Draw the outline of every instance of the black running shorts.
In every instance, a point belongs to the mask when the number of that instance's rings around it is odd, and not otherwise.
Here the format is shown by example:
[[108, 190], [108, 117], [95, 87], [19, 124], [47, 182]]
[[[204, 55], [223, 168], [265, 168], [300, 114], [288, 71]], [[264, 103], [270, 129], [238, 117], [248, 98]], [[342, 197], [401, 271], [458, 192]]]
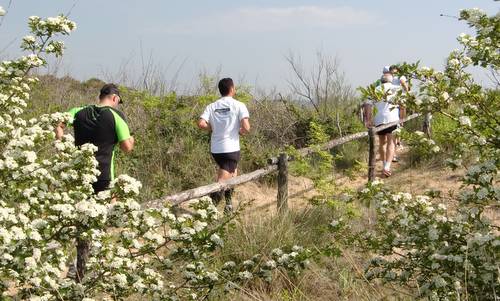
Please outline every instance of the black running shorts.
[[240, 151], [236, 151], [238, 152], [224, 153], [212, 153], [212, 156], [219, 167], [219, 168], [224, 170], [230, 173], [234, 173], [237, 168], [238, 163], [240, 160]]
[[110, 182], [112, 181], [106, 180], [98, 180], [98, 181], [93, 183], [92, 185], [94, 190], [95, 195], [96, 194], [102, 191], [109, 190]]
[[377, 135], [383, 135], [390, 134], [395, 130], [397, 129], [397, 125], [395, 125], [378, 132], [377, 131]]

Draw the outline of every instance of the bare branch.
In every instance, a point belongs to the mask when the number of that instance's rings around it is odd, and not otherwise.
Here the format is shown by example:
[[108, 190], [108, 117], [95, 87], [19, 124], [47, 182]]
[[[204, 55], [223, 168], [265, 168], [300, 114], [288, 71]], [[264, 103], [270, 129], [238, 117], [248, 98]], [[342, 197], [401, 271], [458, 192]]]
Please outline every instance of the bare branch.
[[339, 64], [337, 58], [326, 55], [321, 51], [317, 51], [316, 56], [316, 62], [307, 74], [301, 63], [300, 58], [291, 53], [285, 57], [293, 72], [294, 79], [287, 80], [293, 94], [308, 101], [321, 118], [330, 118], [335, 119], [338, 126], [339, 133], [341, 133], [340, 113], [346, 108], [351, 105], [354, 99], [354, 94], [352, 88], [346, 83], [344, 74], [339, 71]]

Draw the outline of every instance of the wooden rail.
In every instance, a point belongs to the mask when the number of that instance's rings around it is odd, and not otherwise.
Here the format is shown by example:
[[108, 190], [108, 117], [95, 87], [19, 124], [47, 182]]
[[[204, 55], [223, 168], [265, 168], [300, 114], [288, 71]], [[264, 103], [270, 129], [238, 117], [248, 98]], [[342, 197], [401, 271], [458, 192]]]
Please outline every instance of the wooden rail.
[[146, 203], [145, 206], [149, 208], [157, 208], [163, 206], [165, 202], [169, 202], [173, 205], [178, 205], [186, 201], [193, 199], [202, 197], [210, 194], [216, 192], [228, 189], [244, 183], [249, 182], [274, 172], [279, 168], [275, 165], [270, 165], [264, 168], [259, 169], [249, 173], [238, 176], [222, 182], [214, 183], [184, 191], [179, 193], [168, 196], [155, 200]]
[[[226, 190], [234, 187], [257, 179], [278, 171], [278, 185], [277, 206], [280, 212], [288, 208], [287, 202], [288, 198], [288, 161], [294, 159], [289, 157], [285, 154], [282, 154], [278, 157], [273, 157], [268, 160], [269, 165], [265, 167], [246, 174], [241, 175], [228, 180], [199, 187], [184, 191], [147, 202], [142, 205], [146, 208], [162, 208], [167, 202], [171, 205], [176, 206], [187, 201], [205, 196], [215, 192]], [[399, 121], [372, 128], [367, 131], [352, 134], [332, 140], [320, 147], [321, 150], [328, 150], [351, 141], [369, 136], [369, 156], [368, 181], [373, 181], [375, 177], [375, 159], [376, 155], [375, 144], [375, 137], [376, 133], [393, 126], [411, 120], [420, 116], [420, 114], [413, 114]], [[312, 147], [306, 147], [297, 151], [302, 157], [312, 153], [317, 149]]]

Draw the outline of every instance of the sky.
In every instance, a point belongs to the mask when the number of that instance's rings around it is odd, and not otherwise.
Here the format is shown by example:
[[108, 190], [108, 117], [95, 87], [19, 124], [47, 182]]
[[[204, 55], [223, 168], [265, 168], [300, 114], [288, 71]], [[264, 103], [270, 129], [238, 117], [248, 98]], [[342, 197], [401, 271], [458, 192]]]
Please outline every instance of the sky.
[[[286, 91], [288, 80], [292, 79], [291, 70], [284, 57], [290, 53], [300, 56], [306, 68], [311, 67], [318, 49], [330, 57], [337, 57], [349, 83], [355, 87], [369, 84], [379, 77], [383, 66], [404, 61], [420, 61], [424, 66], [442, 67], [445, 58], [450, 51], [458, 47], [456, 36], [469, 30], [466, 24], [450, 17], [441, 17], [440, 13], [455, 16], [461, 8], [479, 7], [490, 13], [498, 13], [500, 4], [491, 0], [423, 0], [419, 1], [373, 0], [344, 1], [324, 0], [239, 0], [181, 1], [159, 0], [13, 0], [0, 28], [0, 57], [4, 58], [20, 54], [17, 49], [22, 37], [27, 34], [26, 19], [33, 14], [44, 17], [70, 12], [70, 18], [77, 23], [78, 28], [71, 36], [64, 39], [67, 47], [59, 72], [83, 80], [94, 77], [115, 81], [124, 70], [129, 78], [138, 78], [141, 73], [142, 59], [151, 59], [155, 67], [163, 73], [166, 80], [178, 79], [178, 87], [189, 88], [196, 86], [200, 72], [230, 77], [259, 88], [276, 88]], [[9, 7], [9, 0], [0, 0], [0, 6]]]

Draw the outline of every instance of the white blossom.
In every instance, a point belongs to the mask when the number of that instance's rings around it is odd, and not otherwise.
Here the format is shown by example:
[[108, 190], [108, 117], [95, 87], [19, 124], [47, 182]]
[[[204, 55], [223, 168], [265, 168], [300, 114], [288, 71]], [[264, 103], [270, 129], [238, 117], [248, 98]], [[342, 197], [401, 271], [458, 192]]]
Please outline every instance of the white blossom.
[[459, 123], [464, 126], [470, 127], [471, 125], [471, 121], [469, 117], [465, 116], [460, 116], [459, 119]]

